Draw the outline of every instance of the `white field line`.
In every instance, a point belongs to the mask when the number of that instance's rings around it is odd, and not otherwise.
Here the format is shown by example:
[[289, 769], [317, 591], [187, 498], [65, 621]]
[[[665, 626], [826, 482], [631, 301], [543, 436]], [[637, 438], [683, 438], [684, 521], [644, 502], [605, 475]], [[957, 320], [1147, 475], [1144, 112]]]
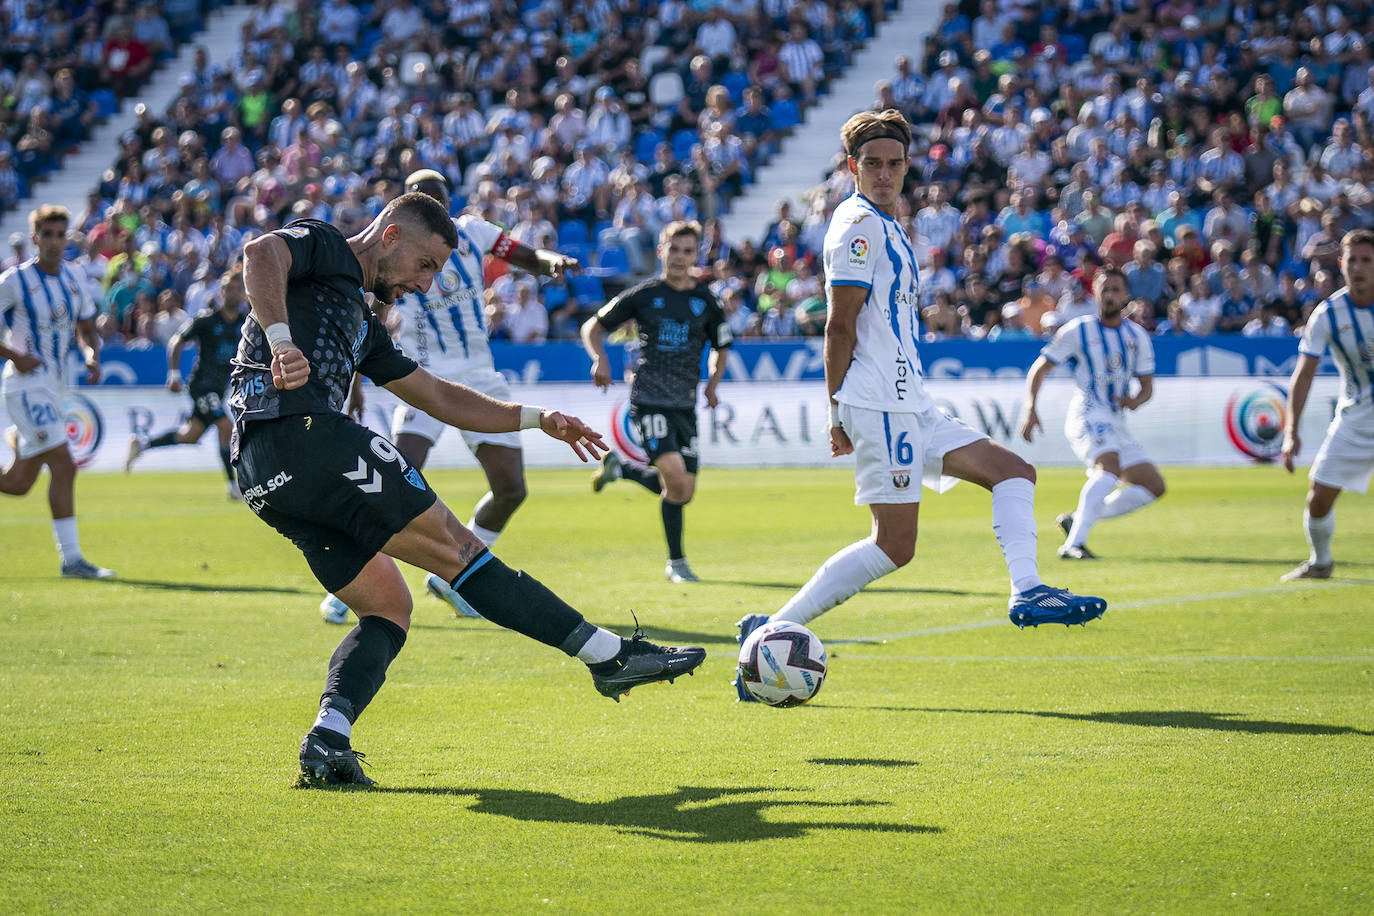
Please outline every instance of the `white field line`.
[[[1318, 583], [1273, 586], [1261, 588], [1202, 594], [1174, 596], [1109, 604], [1108, 614], [1157, 606], [1235, 599], [1282, 592], [1289, 592], [1306, 587], [1332, 588], [1373, 585], [1374, 579], [1341, 579]], [[1153, 661], [1300, 661], [1345, 662], [1374, 661], [1368, 656], [1279, 657], [1257, 656], [1213, 657], [1172, 657], [1062, 656], [1039, 659], [1032, 657], [1007, 656], [1018, 661], [1063, 661], [1086, 660], [1148, 662]], [[895, 640], [1012, 625], [1004, 616], [994, 619], [858, 638], [839, 638], [823, 640], [827, 646], [883, 644]], [[909, 656], [911, 660], [934, 661], [947, 660], [976, 661], [1001, 659], [995, 656]], [[883, 658], [908, 658], [884, 655]], [[863, 657], [846, 653], [846, 657]]]

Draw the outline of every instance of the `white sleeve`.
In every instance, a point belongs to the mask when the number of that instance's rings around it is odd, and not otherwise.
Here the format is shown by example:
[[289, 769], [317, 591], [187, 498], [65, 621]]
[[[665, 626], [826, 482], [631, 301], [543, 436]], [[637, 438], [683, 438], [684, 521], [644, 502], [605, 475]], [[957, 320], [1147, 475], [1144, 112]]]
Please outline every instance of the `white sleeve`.
[[875, 248], [884, 232], [879, 220], [870, 213], [852, 217], [842, 217], [842, 222], [833, 223], [827, 232], [824, 244], [823, 263], [827, 283], [831, 286], [858, 286], [872, 290], [876, 257]]
[[1137, 352], [1135, 374], [1139, 376], [1153, 375], [1155, 371], [1155, 355], [1152, 342], [1148, 333], [1141, 326], [1131, 323], [1132, 332], [1137, 342]]
[[8, 327], [10, 323], [7, 319], [10, 314], [19, 304], [19, 299], [17, 288], [20, 281], [15, 267], [11, 267], [0, 274], [0, 321]]
[[479, 255], [487, 255], [504, 232], [500, 227], [481, 218], [468, 214], [463, 214], [455, 219], [455, 226], [469, 238]]
[[1298, 349], [1300, 354], [1320, 360], [1325, 353], [1330, 340], [1330, 328], [1327, 316], [1330, 306], [1325, 300], [1314, 309], [1304, 327]]
[[91, 295], [89, 287], [82, 277], [68, 265], [64, 264], [62, 268], [64, 275], [64, 281], [69, 282], [76, 292], [77, 300], [74, 317], [78, 321], [93, 320], [99, 313], [98, 307]]
[[1042, 350], [1040, 355], [1044, 357], [1057, 365], [1063, 365], [1073, 358], [1081, 354], [1080, 337], [1079, 329], [1082, 324], [1082, 318], [1071, 321], [1060, 328], [1051, 340]]

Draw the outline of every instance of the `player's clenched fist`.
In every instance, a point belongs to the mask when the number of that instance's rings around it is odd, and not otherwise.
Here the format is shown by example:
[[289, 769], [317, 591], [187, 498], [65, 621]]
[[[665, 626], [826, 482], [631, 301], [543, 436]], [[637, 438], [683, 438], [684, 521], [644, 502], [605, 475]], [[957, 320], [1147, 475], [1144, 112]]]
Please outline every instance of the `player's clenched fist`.
[[307, 380], [311, 371], [310, 364], [300, 349], [292, 344], [284, 344], [275, 349], [273, 353], [271, 369], [274, 387], [280, 390], [289, 390], [301, 387]]

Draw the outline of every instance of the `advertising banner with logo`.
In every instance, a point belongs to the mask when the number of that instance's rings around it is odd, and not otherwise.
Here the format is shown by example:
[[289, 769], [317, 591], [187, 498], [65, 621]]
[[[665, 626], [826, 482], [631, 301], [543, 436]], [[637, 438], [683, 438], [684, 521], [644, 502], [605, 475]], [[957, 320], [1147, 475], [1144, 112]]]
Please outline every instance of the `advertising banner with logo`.
[[[1297, 360], [1297, 338], [1246, 338], [1235, 335], [1217, 335], [1209, 337], [1173, 336], [1154, 338], [1157, 376], [1251, 376], [1287, 379]], [[951, 340], [922, 343], [920, 353], [925, 375], [932, 379], [1021, 378], [1045, 344], [1039, 340], [980, 341]], [[728, 353], [726, 380], [763, 382], [821, 380], [824, 376], [821, 338], [778, 341], [737, 340]], [[519, 345], [498, 341], [491, 343], [495, 367], [513, 382], [580, 382], [589, 379], [590, 362], [579, 343], [557, 342], [535, 345]], [[161, 385], [166, 378], [166, 354], [160, 349], [127, 350], [110, 345], [101, 353], [105, 379], [100, 387], [127, 385]], [[623, 347], [610, 344], [607, 349], [614, 377], [620, 377], [623, 367]], [[80, 360], [72, 354], [69, 377], [76, 379], [82, 370]], [[1324, 375], [1335, 372], [1330, 357], [1325, 358], [1320, 370]], [[183, 373], [188, 372], [193, 356], [189, 349], [183, 359]]]
[[[1273, 381], [1243, 378], [1156, 379], [1154, 399], [1128, 418], [1129, 428], [1157, 463], [1234, 465], [1277, 458], [1280, 451], [1286, 389]], [[829, 464], [824, 386], [819, 383], [726, 383], [720, 386], [720, 403], [715, 409], [698, 408], [699, 446], [703, 467]], [[190, 408], [186, 397], [151, 388], [99, 387], [75, 390], [67, 405], [67, 427], [73, 453], [86, 469], [121, 470], [130, 435], [155, 435], [184, 421]], [[1029, 446], [1017, 436], [1025, 390], [1021, 381], [991, 379], [980, 381], [931, 380], [929, 387], [943, 408], [1040, 465], [1076, 465], [1062, 430], [1072, 386], [1066, 379], [1049, 379], [1042, 390], [1039, 411], [1045, 431]], [[512, 397], [522, 402], [553, 407], [575, 414], [599, 429], [624, 455], [643, 457], [639, 434], [628, 418], [628, 387], [619, 384], [603, 395], [590, 384], [515, 385]], [[199, 444], [150, 450], [139, 459], [137, 470], [218, 470], [216, 435], [211, 429]], [[1340, 385], [1334, 377], [1317, 378], [1302, 421], [1303, 463], [1311, 461], [1333, 412]], [[580, 467], [568, 447], [529, 430], [523, 434], [527, 465], [538, 467]], [[428, 467], [476, 467], [457, 433], [447, 432], [430, 455]], [[388, 392], [369, 388], [365, 422], [386, 434], [395, 400]], [[0, 462], [8, 463], [11, 452], [0, 440]], [[10, 422], [0, 406], [0, 426]]]

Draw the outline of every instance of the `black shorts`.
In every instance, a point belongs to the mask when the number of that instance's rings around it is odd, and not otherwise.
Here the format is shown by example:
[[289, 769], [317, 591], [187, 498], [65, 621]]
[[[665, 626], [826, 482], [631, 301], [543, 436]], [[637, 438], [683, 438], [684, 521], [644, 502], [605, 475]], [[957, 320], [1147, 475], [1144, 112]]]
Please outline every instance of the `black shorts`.
[[635, 423], [650, 464], [654, 463], [660, 455], [676, 452], [680, 454], [689, 473], [696, 474], [699, 466], [697, 420], [695, 410], [683, 408], [668, 408], [633, 404], [629, 407], [631, 420]]
[[349, 584], [390, 538], [431, 507], [437, 498], [417, 468], [411, 467], [390, 441], [338, 413], [324, 413], [247, 423], [237, 466], [239, 486], [251, 510], [301, 549], [318, 581], [332, 593]]
[[225, 416], [225, 412], [222, 402], [222, 392], [214, 389], [190, 389], [189, 394], [192, 401], [192, 407], [191, 418], [200, 422], [207, 428], [215, 425], [217, 421]]

